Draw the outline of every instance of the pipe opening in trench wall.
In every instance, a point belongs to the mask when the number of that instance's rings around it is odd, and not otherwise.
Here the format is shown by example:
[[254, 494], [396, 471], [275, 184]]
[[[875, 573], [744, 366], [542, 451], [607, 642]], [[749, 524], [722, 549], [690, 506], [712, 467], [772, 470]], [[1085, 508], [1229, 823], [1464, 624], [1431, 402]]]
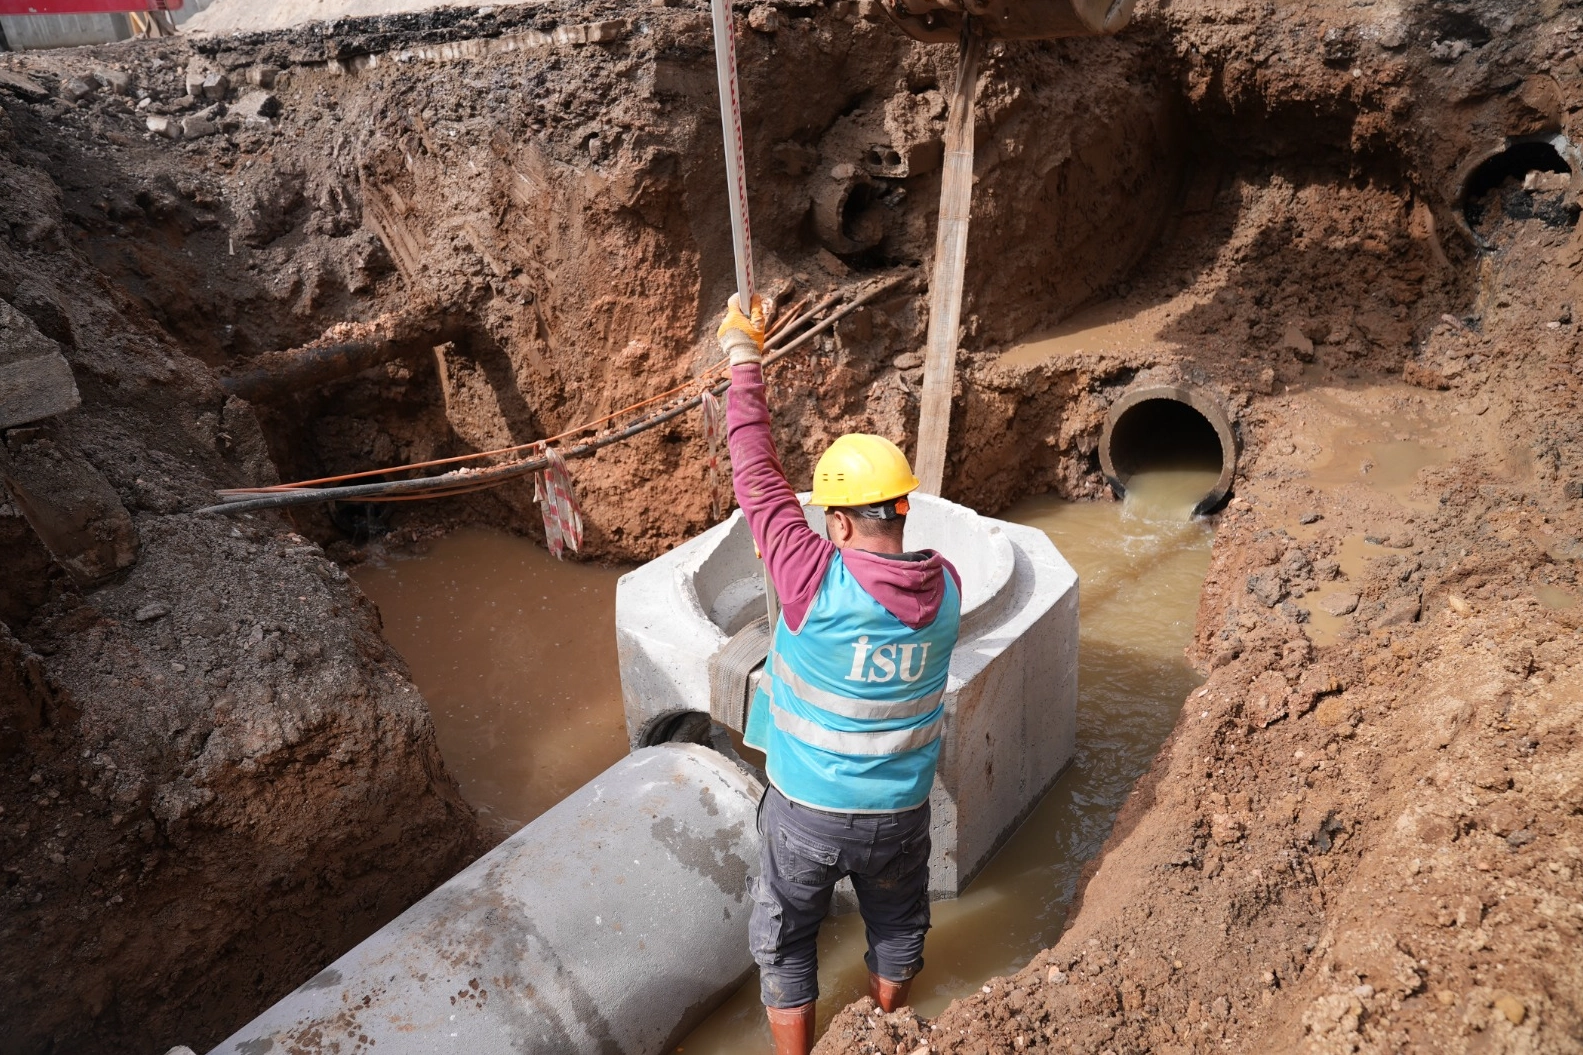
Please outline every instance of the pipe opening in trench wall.
[[1580, 211], [1576, 196], [1583, 176], [1583, 154], [1568, 138], [1558, 134], [1509, 137], [1499, 145], [1471, 156], [1463, 165], [1456, 193], [1457, 223], [1478, 248], [1488, 251], [1494, 248], [1490, 226], [1504, 220], [1517, 221], [1537, 220], [1550, 227], [1565, 228], [1576, 226]]
[[1239, 446], [1229, 415], [1217, 397], [1194, 384], [1140, 386], [1123, 394], [1107, 415], [1099, 450], [1102, 470], [1117, 495], [1126, 495], [1129, 479], [1144, 471], [1188, 470], [1217, 472], [1213, 482], [1192, 507], [1192, 516], [1214, 510], [1229, 494], [1235, 473]]

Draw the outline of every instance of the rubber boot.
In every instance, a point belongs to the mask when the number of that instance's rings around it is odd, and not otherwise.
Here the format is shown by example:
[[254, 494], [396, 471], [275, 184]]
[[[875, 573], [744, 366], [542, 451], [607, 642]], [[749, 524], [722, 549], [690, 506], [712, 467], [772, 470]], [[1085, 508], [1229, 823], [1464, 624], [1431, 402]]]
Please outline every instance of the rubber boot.
[[906, 1005], [912, 980], [897, 982], [885, 979], [870, 971], [869, 976], [869, 995], [884, 1012], [890, 1013]]
[[787, 1008], [765, 1007], [774, 1044], [775, 1055], [809, 1055], [814, 1045], [815, 1017], [816, 1006], [813, 1001], [797, 1007]]

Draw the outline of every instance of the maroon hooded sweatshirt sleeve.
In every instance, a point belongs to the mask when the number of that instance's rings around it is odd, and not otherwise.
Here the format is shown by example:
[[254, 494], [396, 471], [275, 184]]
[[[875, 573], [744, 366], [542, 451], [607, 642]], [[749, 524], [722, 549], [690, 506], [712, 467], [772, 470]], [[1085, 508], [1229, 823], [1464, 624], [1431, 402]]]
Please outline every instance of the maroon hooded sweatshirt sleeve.
[[[732, 466], [734, 491], [779, 596], [788, 628], [800, 629], [837, 547], [809, 527], [797, 495], [786, 478], [774, 446], [761, 367], [757, 363], [733, 366], [727, 412], [728, 444]], [[943, 557], [930, 551], [900, 559], [848, 548], [842, 559], [861, 587], [906, 625], [916, 628], [929, 624], [937, 615], [945, 593], [943, 576], [947, 571], [960, 587], [960, 575]]]

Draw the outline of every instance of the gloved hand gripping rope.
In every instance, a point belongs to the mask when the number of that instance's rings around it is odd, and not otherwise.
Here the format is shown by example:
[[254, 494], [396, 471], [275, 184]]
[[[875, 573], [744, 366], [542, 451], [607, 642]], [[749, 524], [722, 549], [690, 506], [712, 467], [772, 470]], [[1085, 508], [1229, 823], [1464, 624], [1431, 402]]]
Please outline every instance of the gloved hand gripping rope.
[[[720, 347], [733, 367], [745, 363], [761, 363], [766, 335], [766, 317], [770, 310], [758, 295], [751, 297], [750, 316], [741, 311], [737, 294], [729, 299], [727, 313], [717, 333]], [[702, 432], [707, 448], [707, 475], [711, 501], [711, 517], [721, 519], [729, 509], [720, 472], [720, 447], [726, 433], [725, 413], [710, 385], [706, 384], [701, 397]]]
[[728, 301], [727, 312], [717, 333], [720, 348], [729, 358], [730, 366], [761, 362], [766, 335], [766, 307], [762, 298], [756, 294], [751, 297], [750, 314], [744, 314], [740, 306], [738, 295], [733, 294]]

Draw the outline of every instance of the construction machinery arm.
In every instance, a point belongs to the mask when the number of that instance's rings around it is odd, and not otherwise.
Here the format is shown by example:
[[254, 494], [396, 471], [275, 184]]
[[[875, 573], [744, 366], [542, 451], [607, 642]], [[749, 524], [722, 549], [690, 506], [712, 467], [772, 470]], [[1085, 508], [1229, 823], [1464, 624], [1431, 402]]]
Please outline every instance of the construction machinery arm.
[[1123, 29], [1130, 19], [1135, 0], [879, 0], [887, 15], [909, 36], [927, 43], [954, 43], [960, 39], [964, 17], [973, 16], [978, 31], [985, 39], [1043, 39], [1111, 35]]

